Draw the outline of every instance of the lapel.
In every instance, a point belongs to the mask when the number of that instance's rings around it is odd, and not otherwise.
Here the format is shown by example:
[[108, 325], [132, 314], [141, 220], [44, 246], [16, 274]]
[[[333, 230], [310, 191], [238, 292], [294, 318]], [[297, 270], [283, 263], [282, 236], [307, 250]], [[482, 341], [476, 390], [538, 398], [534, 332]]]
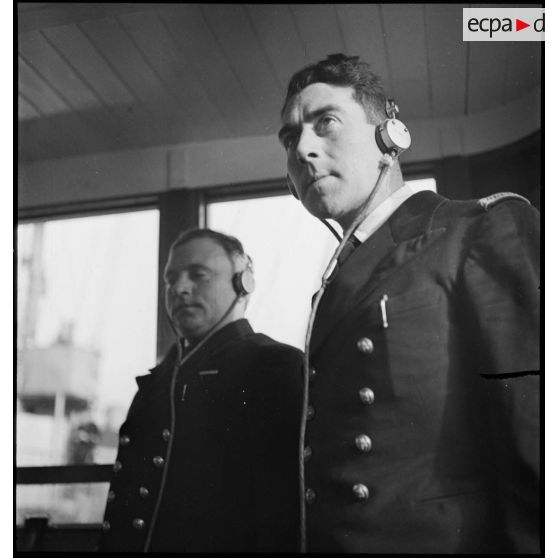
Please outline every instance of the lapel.
[[357, 248], [336, 274], [332, 282], [328, 285], [318, 308], [315, 324], [311, 339], [311, 354], [317, 350], [348, 312], [362, 304], [387, 277], [418, 254], [446, 229], [432, 229], [432, 221], [435, 210], [448, 200], [430, 191], [422, 191], [408, 198], [376, 232]]
[[[150, 401], [155, 400], [164, 406], [168, 405], [170, 385], [177, 357], [177, 349], [175, 344], [168, 352], [161, 363], [150, 370], [150, 374], [136, 377], [138, 389], [128, 413], [128, 418], [134, 415]], [[246, 319], [240, 319], [228, 324], [214, 333], [208, 341], [181, 368], [188, 371], [206, 369], [215, 368], [214, 363], [229, 349], [230, 345], [249, 335], [254, 333], [252, 328]], [[183, 375], [183, 370], [179, 373]]]

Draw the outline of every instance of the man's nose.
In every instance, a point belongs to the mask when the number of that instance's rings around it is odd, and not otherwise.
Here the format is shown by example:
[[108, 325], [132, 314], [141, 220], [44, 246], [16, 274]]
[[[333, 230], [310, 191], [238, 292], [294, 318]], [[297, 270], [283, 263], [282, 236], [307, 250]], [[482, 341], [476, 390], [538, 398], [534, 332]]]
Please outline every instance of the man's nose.
[[302, 130], [298, 140], [296, 151], [297, 158], [300, 162], [304, 163], [317, 158], [319, 153], [319, 138], [312, 129], [308, 128]]
[[172, 286], [172, 290], [177, 296], [183, 295], [187, 295], [192, 293], [193, 283], [190, 279], [188, 273], [183, 272], [178, 275], [176, 280]]

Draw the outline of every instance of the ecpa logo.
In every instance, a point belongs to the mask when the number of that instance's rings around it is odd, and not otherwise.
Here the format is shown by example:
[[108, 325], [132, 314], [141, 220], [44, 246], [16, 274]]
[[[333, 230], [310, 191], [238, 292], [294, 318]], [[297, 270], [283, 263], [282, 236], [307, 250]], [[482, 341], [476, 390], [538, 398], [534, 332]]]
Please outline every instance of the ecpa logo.
[[463, 8], [463, 41], [544, 41], [544, 8]]

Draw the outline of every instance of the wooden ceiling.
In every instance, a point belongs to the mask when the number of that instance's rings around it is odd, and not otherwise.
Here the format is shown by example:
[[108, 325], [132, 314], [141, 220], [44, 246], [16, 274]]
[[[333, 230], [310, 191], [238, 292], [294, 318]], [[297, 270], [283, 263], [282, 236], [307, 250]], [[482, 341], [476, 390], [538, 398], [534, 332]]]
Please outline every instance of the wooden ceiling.
[[88, 154], [222, 139], [275, 134], [278, 126], [278, 114], [290, 75], [301, 67], [336, 51], [359, 55], [372, 64], [385, 82], [386, 90], [398, 101], [402, 119], [458, 118], [503, 106], [532, 92], [541, 82], [541, 43], [509, 42], [462, 42], [462, 9], [470, 4], [184, 4], [19, 3], [18, 7], [19, 161], [36, 161]]

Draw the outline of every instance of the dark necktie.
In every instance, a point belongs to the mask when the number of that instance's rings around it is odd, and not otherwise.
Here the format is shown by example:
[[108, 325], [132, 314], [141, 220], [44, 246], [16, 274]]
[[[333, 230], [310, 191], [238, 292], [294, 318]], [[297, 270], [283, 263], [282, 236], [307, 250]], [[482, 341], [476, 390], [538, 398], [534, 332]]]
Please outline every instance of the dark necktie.
[[354, 235], [351, 235], [343, 248], [340, 253], [338, 257], [338, 267], [342, 266], [352, 253], [361, 243]]

